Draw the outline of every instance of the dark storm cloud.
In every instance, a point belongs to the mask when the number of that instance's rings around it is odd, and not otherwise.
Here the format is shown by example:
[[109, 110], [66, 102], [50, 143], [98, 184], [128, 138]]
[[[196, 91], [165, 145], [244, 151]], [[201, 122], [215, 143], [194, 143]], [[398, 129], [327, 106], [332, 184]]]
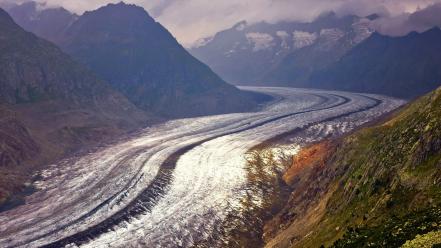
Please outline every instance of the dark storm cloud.
[[[392, 27], [401, 28], [402, 22], [407, 20], [411, 23], [415, 23], [416, 27], [425, 26], [434, 19], [434, 12], [424, 13], [417, 17], [412, 17], [407, 13], [412, 13], [419, 9], [423, 9], [432, 4], [441, 2], [441, 0], [126, 0], [126, 2], [142, 6], [164, 25], [183, 43], [187, 45], [202, 37], [209, 36], [222, 29], [228, 28], [240, 21], [245, 20], [251, 23], [261, 21], [275, 22], [283, 20], [293, 20], [306, 21], [311, 20], [323, 12], [331, 10], [341, 14], [350, 14], [367, 15], [373, 13], [379, 13], [390, 16], [391, 22], [387, 22], [385, 17], [378, 25], [385, 33]], [[47, 2], [47, 6], [61, 6], [79, 14], [87, 10], [95, 9], [105, 4], [119, 2], [119, 0], [36, 0], [40, 2]], [[17, 2], [10, 0], [0, 0], [3, 3], [8, 1]]]

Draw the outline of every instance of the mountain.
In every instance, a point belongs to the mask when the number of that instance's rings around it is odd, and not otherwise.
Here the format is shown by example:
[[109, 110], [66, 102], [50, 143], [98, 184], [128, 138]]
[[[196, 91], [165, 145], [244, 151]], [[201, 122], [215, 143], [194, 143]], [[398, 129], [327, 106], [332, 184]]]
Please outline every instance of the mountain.
[[252, 109], [256, 104], [256, 95], [240, 91], [233, 86], [226, 83], [206, 66], [188, 53], [164, 27], [153, 19], [143, 8], [122, 3], [116, 4], [110, 4], [94, 11], [87, 12], [81, 16], [66, 30], [64, 42], [59, 43], [64, 50], [86, 65], [124, 94], [137, 106], [143, 109], [152, 111], [166, 117], [183, 117], [246, 111]]
[[167, 118], [184, 117], [245, 111], [253, 109], [260, 102], [267, 98], [263, 96], [241, 91], [226, 83], [214, 73], [205, 65], [190, 55], [175, 39], [166, 29], [149, 16], [145, 10], [134, 5], [127, 5], [122, 2], [118, 4], [110, 4], [94, 11], [89, 11], [80, 16], [72, 14], [62, 8], [52, 9], [34, 2], [30, 2], [9, 7], [9, 11], [16, 21], [27, 30], [54, 42], [73, 57], [90, 68], [101, 78], [111, 83], [113, 87], [128, 97], [130, 101], [140, 108]]
[[39, 3], [31, 1], [20, 4], [14, 4], [9, 6], [7, 10], [17, 24], [26, 30], [55, 43], [62, 41], [64, 31], [78, 18], [78, 16], [61, 7], [59, 8], [49, 8]]
[[28, 180], [33, 171], [41, 165], [55, 162], [58, 159], [79, 149], [95, 144], [105, 139], [147, 125], [151, 117], [137, 108], [122, 95], [105, 82], [97, 78], [92, 72], [76, 62], [54, 45], [22, 29], [13, 20], [4, 10], [0, 9], [0, 203], [7, 199], [11, 191], [23, 189], [23, 181]]
[[304, 82], [315, 69], [321, 68], [337, 60], [349, 50], [372, 34], [371, 22], [376, 17], [362, 18], [355, 16], [347, 16], [339, 17], [333, 12], [322, 15], [312, 22], [308, 23], [294, 22], [283, 22], [272, 24], [263, 22], [255, 24], [239, 23], [230, 29], [217, 33], [214, 37], [202, 40], [189, 51], [200, 60], [206, 63], [216, 72], [228, 81], [240, 84], [262, 84], [269, 85], [290, 83], [294, 81]]
[[376, 33], [362, 43], [347, 54], [336, 63], [314, 74], [311, 79], [311, 83], [312, 87], [339, 89], [343, 90], [376, 93], [385, 94], [398, 97], [409, 98], [421, 95], [434, 89], [441, 84], [441, 30], [438, 28], [434, 28], [422, 33], [413, 32], [403, 37], [389, 37]]
[[304, 150], [303, 155], [307, 155], [294, 160], [293, 165], [285, 174], [283, 180], [292, 188], [289, 200], [281, 212], [266, 224], [264, 237], [267, 242], [266, 247], [421, 247], [439, 247], [433, 245], [441, 243], [441, 87], [412, 103], [374, 126], [362, 129], [339, 140], [327, 141]]

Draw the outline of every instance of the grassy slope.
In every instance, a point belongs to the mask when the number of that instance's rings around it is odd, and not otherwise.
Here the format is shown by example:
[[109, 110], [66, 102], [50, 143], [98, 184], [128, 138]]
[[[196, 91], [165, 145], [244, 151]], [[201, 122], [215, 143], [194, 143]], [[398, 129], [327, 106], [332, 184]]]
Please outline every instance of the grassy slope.
[[268, 246], [297, 247], [317, 247], [321, 246], [350, 247], [399, 247], [407, 241], [414, 239], [417, 234], [423, 234], [441, 229], [441, 90], [440, 88], [410, 105], [389, 121], [381, 125], [364, 129], [336, 143], [325, 168], [320, 168], [298, 175], [308, 179], [295, 186], [287, 207], [266, 227], [267, 233], [270, 237]]

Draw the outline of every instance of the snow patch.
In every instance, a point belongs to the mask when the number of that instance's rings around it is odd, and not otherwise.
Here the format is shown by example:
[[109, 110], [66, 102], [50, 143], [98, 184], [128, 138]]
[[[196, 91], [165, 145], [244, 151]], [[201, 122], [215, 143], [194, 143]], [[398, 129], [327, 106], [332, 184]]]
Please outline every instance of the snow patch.
[[297, 49], [298, 49], [309, 46], [313, 44], [314, 44], [317, 39], [317, 35], [316, 33], [312, 33], [301, 31], [295, 31], [293, 32], [294, 48]]
[[248, 33], [247, 32], [246, 37], [249, 43], [251, 43], [254, 45], [253, 50], [255, 52], [268, 49], [274, 46], [274, 37], [269, 34], [265, 33], [253, 32], [252, 33]]
[[199, 39], [193, 44], [191, 48], [199, 48], [205, 46], [211, 42], [212, 40], [213, 42], [214, 37], [212, 36], [213, 37], [208, 37]]
[[336, 44], [345, 36], [345, 32], [339, 29], [335, 28], [330, 28], [332, 29], [322, 29], [320, 32], [320, 41], [319, 49], [326, 50], [328, 50], [333, 49]]
[[345, 34], [343, 31], [337, 28], [332, 28], [330, 29], [322, 29], [320, 32], [320, 37], [325, 39], [329, 41], [336, 41], [343, 37]]
[[352, 27], [355, 34], [355, 38], [354, 36], [353, 41], [354, 44], [358, 44], [360, 43], [371, 36], [375, 30], [374, 29], [372, 23], [373, 22], [366, 18], [364, 18], [359, 21], [352, 24]]
[[284, 49], [289, 49], [290, 47], [288, 41], [288, 40], [290, 37], [290, 36], [286, 31], [280, 30], [281, 31], [277, 31], [276, 34], [282, 41], [281, 43], [281, 47]]

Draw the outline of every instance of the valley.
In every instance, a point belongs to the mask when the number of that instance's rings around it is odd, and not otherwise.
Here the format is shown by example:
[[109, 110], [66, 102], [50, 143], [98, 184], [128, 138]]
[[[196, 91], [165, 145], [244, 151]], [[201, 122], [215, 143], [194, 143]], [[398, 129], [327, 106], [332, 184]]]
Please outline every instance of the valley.
[[253, 147], [276, 136], [298, 129], [314, 128], [322, 131], [313, 136], [313, 140], [297, 139], [300, 146], [315, 140], [319, 140], [334, 132], [344, 133], [402, 105], [403, 101], [388, 97], [340, 92], [285, 88], [258, 88], [246, 87], [245, 90], [273, 95], [274, 100], [255, 112], [173, 120], [162, 124], [152, 126], [116, 143], [84, 155], [67, 159], [40, 172], [40, 179], [34, 183], [37, 192], [26, 198], [26, 204], [0, 214], [0, 247], [29, 246], [57, 247], [72, 244], [88, 247], [120, 247], [128, 244], [141, 246], [148, 244], [152, 247], [190, 247], [211, 238], [215, 231], [221, 229], [224, 217], [239, 206], [240, 192], [246, 181], [244, 166], [246, 152]]
[[441, 245], [441, 11], [441, 0], [328, 1], [274, 0], [248, 1], [164, 1], [130, 0], [118, 3], [110, 0], [0, 0], [0, 248], [116, 247], [189, 248], [342, 248], [367, 247], [435, 248]]

